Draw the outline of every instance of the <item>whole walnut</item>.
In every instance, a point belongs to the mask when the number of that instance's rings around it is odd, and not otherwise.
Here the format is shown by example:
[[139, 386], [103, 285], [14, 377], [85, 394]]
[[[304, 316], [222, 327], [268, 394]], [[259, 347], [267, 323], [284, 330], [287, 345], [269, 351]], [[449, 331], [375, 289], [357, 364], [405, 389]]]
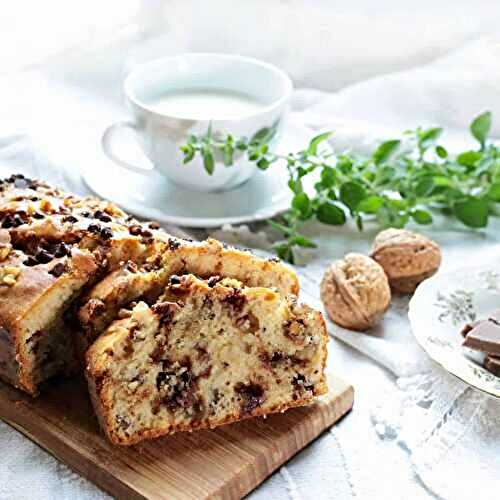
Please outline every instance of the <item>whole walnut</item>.
[[379, 233], [374, 240], [371, 257], [381, 265], [387, 275], [392, 289], [401, 293], [413, 293], [420, 282], [436, 273], [441, 263], [441, 252], [439, 247], [435, 242], [420, 234], [407, 230], [390, 228]]
[[383, 316], [391, 301], [391, 293], [387, 278], [381, 266], [369, 257], [361, 254], [349, 253], [343, 259], [336, 261], [326, 270], [320, 286], [321, 298], [330, 319], [341, 326], [354, 330], [363, 331], [375, 325]]

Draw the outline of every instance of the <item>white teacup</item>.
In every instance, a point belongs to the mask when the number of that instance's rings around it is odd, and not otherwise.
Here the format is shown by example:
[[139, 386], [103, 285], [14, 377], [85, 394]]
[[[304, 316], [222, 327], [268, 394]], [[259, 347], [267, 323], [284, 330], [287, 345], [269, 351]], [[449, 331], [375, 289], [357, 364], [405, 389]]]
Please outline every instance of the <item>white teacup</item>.
[[[210, 125], [213, 134], [230, 134], [234, 137], [250, 137], [263, 128], [276, 126], [276, 133], [269, 143], [270, 148], [274, 147], [279, 138], [293, 85], [289, 77], [281, 70], [269, 64], [250, 58], [234, 55], [206, 53], [189, 53], [181, 55], [163, 58], [139, 66], [129, 74], [124, 83], [124, 92], [133, 116], [133, 121], [115, 123], [105, 131], [102, 141], [104, 152], [117, 164], [130, 170], [148, 175], [155, 169], [175, 183], [186, 188], [198, 191], [214, 191], [230, 189], [248, 180], [257, 170], [256, 164], [248, 161], [244, 153], [235, 150], [233, 166], [225, 167], [221, 158], [217, 154], [214, 172], [211, 176], [205, 171], [201, 157], [197, 156], [189, 163], [183, 164], [184, 156], [180, 149], [191, 134], [199, 136], [205, 135]], [[118, 152], [119, 142], [117, 136], [124, 128], [133, 130], [150, 162], [144, 161], [144, 165], [133, 165]], [[231, 98], [237, 104], [242, 106], [231, 106]]]

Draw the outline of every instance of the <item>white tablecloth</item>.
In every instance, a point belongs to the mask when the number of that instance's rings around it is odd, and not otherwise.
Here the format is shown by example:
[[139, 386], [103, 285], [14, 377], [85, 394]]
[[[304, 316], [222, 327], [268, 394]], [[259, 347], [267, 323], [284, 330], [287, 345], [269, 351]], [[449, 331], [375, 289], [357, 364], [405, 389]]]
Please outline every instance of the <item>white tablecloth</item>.
[[[355, 411], [292, 460], [251, 495], [255, 498], [327, 499], [372, 498], [388, 499], [412, 498], [469, 498], [478, 490], [483, 498], [493, 498], [500, 465], [491, 450], [498, 450], [499, 407], [434, 368], [414, 345], [405, 318], [406, 302], [399, 299], [389, 313], [381, 343], [374, 338], [346, 333], [331, 327], [331, 333], [344, 341], [332, 339], [330, 347], [330, 368], [356, 386]], [[86, 192], [78, 170], [98, 154], [98, 139], [106, 124], [123, 116], [118, 83], [127, 65], [161, 51], [162, 45], [152, 41], [138, 45], [120, 42], [84, 55], [72, 53], [25, 72], [0, 77], [0, 174], [15, 170], [37, 175], [81, 193]], [[346, 145], [361, 147], [381, 135], [410, 126], [439, 123], [451, 127], [450, 141], [458, 142], [470, 118], [484, 109], [491, 109], [498, 118], [494, 133], [500, 132], [499, 45], [489, 40], [474, 41], [431, 63], [432, 58], [467, 40], [480, 27], [459, 17], [468, 29], [449, 28], [445, 43], [434, 42], [433, 51], [405, 51], [413, 57], [396, 67], [410, 67], [426, 62], [422, 67], [355, 84], [332, 95], [306, 90], [295, 93], [293, 118], [314, 128], [335, 127], [335, 147]], [[0, 498], [40, 498], [103, 498], [104, 494], [66, 468], [8, 426], [0, 422]], [[327, 262], [349, 250], [365, 251], [374, 232], [359, 233], [351, 227], [334, 230], [312, 224], [305, 230], [321, 241], [321, 250], [300, 271], [304, 299], [318, 306], [318, 281]], [[430, 234], [444, 246], [444, 267], [456, 267], [466, 251], [491, 256], [497, 249], [498, 223], [485, 232], [470, 232], [442, 226]], [[294, 75], [307, 74], [303, 66], [297, 68], [290, 56], [282, 56]], [[344, 72], [331, 82], [353, 81], [347, 65], [337, 64]], [[178, 40], [178, 46], [197, 47], [197, 40]], [[235, 235], [238, 240], [249, 240], [241, 231]], [[381, 72], [392, 68], [387, 60]], [[229, 230], [218, 236], [235, 236]], [[364, 72], [356, 68], [356, 79]], [[388, 45], [388, 50], [404, 52]], [[280, 53], [271, 56], [279, 62]]]

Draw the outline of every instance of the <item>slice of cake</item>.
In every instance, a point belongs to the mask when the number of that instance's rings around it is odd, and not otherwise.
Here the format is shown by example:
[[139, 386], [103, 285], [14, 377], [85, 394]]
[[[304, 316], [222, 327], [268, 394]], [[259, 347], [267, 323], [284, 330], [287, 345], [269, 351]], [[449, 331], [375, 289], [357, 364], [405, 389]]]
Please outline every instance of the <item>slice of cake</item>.
[[169, 237], [153, 258], [148, 258], [140, 267], [129, 261], [119, 269], [111, 273], [91, 289], [82, 300], [78, 315], [85, 343], [90, 344], [109, 324], [115, 318], [118, 311], [132, 302], [142, 300], [150, 304], [159, 296], [171, 275], [193, 274], [204, 279], [214, 275], [236, 279], [248, 286], [274, 288], [283, 294], [297, 294], [299, 288], [297, 275], [277, 259], [265, 259], [257, 257], [250, 252], [224, 246], [218, 241], [211, 239], [200, 242], [196, 242]]
[[315, 396], [325, 393], [327, 389], [324, 373], [327, 353], [327, 334], [321, 314], [271, 289], [259, 287], [246, 287], [236, 280], [214, 277], [204, 281], [190, 275], [171, 277], [164, 293], [152, 307], [141, 301], [131, 310], [121, 312], [122, 318], [112, 323], [87, 352], [87, 377], [94, 406], [102, 427], [112, 442], [125, 445], [133, 444], [145, 439], [177, 432], [212, 427], [250, 417], [283, 411], [291, 407], [310, 404]]
[[71, 255], [52, 259], [48, 262], [32, 265], [25, 254], [12, 249], [6, 258], [0, 262], [0, 378], [33, 395], [38, 393], [39, 385], [44, 381], [61, 372], [70, 373], [75, 367], [74, 352], [69, 324], [65, 321], [64, 314], [70, 304], [99, 269], [95, 260], [89, 252], [73, 249]]

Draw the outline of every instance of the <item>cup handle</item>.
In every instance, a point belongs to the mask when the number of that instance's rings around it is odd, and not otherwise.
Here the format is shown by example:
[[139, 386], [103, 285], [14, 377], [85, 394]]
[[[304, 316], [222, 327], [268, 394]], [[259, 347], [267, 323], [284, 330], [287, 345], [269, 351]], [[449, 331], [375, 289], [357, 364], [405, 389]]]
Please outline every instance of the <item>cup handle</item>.
[[119, 156], [115, 151], [115, 142], [118, 135], [127, 129], [137, 133], [137, 127], [133, 122], [127, 121], [115, 123], [108, 127], [103, 134], [101, 142], [104, 153], [115, 163], [122, 167], [135, 172], [143, 174], [147, 174], [153, 171], [154, 167], [144, 154], [145, 163], [149, 163], [152, 166], [138, 166], [130, 163]]

